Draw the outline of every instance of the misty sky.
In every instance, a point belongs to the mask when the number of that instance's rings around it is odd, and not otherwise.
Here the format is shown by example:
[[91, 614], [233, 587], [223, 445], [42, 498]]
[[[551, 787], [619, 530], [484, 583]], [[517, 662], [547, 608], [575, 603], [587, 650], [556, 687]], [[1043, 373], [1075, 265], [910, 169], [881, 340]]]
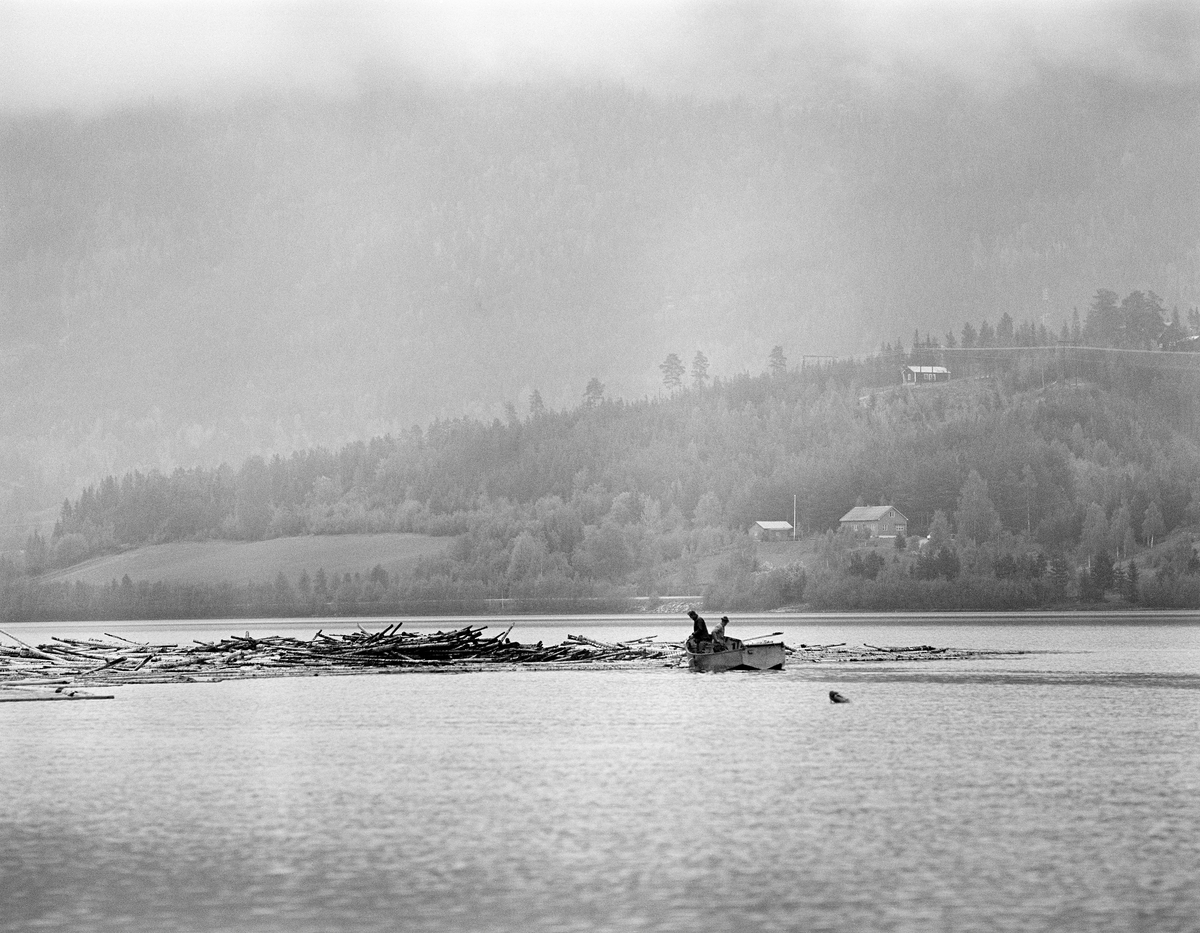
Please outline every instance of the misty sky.
[[[927, 333], [1054, 298], [1053, 326], [1096, 287], [1151, 288], [1187, 306], [1195, 299], [1194, 138], [1200, 99], [1200, 0], [487, 0], [0, 0], [0, 110], [5, 174], [8, 286], [0, 334], [23, 357], [10, 373], [30, 401], [10, 406], [27, 424], [0, 482], [49, 476], [45, 505], [115, 469], [211, 462], [366, 436], [444, 416], [494, 417], [505, 400], [527, 400], [535, 379], [550, 405], [577, 403], [591, 374], [625, 397], [656, 390], [665, 353], [705, 349], [717, 374], [756, 370], [777, 341], [791, 353], [862, 353], [920, 329]], [[499, 81], [535, 84], [507, 96], [530, 126], [569, 120], [543, 107], [538, 81], [623, 85], [561, 99], [613, 101], [621, 115], [683, 114], [681, 127], [634, 126], [635, 153], [662, 141], [670, 158], [641, 165], [602, 138], [608, 124], [599, 104], [560, 134], [512, 138], [479, 159], [453, 160], [458, 127], [473, 158], [508, 124], [473, 87]], [[795, 145], [788, 119], [744, 140], [719, 108], [627, 94], [641, 88], [666, 95], [748, 97], [769, 117], [773, 99], [837, 114], [836, 128], [812, 119], [808, 149]], [[545, 361], [522, 343], [530, 376], [475, 346], [471, 378], [442, 381], [486, 310], [493, 339], [524, 340], [555, 307], [583, 309]], [[466, 84], [475, 109], [415, 111], [422, 145], [403, 146], [402, 121], [376, 120], [368, 90], [417, 82]], [[347, 124], [371, 135], [367, 146], [316, 106], [273, 109], [278, 91], [346, 98]], [[759, 194], [738, 177], [740, 152], [795, 173]], [[154, 121], [194, 99], [199, 119], [158, 146]], [[568, 154], [542, 176], [519, 162], [548, 138]], [[411, 333], [426, 341], [419, 366], [395, 370]], [[692, 130], [726, 146], [710, 160], [693, 159]], [[859, 102], [867, 131], [841, 135], [841, 114]], [[579, 186], [571, 160], [578, 151], [603, 165]], [[447, 193], [501, 170], [501, 184], [476, 186], [469, 202]], [[528, 191], [543, 201], [541, 225], [524, 225]], [[302, 383], [316, 359], [325, 364], [321, 396]], [[758, 316], [730, 326], [736, 302], [750, 302]], [[269, 98], [262, 110], [231, 105], [244, 93]], [[595, 226], [575, 242], [577, 207]], [[1056, 131], [1079, 101], [1079, 120], [1060, 138]], [[342, 370], [325, 366], [328, 346], [339, 346]], [[94, 429], [100, 408], [115, 414], [112, 428]], [[84, 114], [76, 123], [47, 113], [62, 109]], [[155, 365], [117, 366], [114, 353]], [[408, 192], [411, 178], [430, 184], [429, 194]], [[904, 132], [882, 137], [891, 115]], [[275, 213], [241, 209], [256, 198]], [[542, 274], [567, 284], [544, 288]]]
[[672, 93], [804, 94], [815, 74], [826, 89], [831, 80], [883, 92], [912, 69], [933, 70], [987, 89], [1025, 80], [1039, 67], [1076, 67], [1138, 83], [1192, 83], [1200, 76], [1200, 5], [1187, 2], [1138, 2], [978, 0], [706, 3], [677, 0], [585, 0], [581, 2], [291, 2], [280, 0], [0, 0], [0, 99], [15, 109], [103, 106], [200, 93], [210, 95], [292, 87], [347, 94], [380, 77], [468, 81], [553, 79], [612, 80]]

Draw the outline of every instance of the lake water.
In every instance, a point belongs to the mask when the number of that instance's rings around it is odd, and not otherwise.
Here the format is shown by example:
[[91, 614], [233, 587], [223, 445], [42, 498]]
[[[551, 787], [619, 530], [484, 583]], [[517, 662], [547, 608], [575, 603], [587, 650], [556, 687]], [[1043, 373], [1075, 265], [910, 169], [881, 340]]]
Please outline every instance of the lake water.
[[[787, 642], [942, 646], [1035, 651], [986, 660], [791, 666], [783, 672], [695, 675], [680, 669], [497, 672], [304, 678], [119, 688], [111, 702], [0, 704], [0, 930], [7, 931], [625, 931], [664, 930], [945, 931], [1195, 931], [1200, 918], [1200, 625], [1178, 624], [1015, 624], [1005, 617], [950, 626], [915, 617], [888, 624], [866, 617], [808, 619], [769, 617], [736, 621], [731, 635], [784, 630]], [[172, 641], [242, 632], [295, 634], [347, 625], [309, 621], [24, 626], [9, 631], [30, 642], [88, 630]], [[571, 632], [602, 638], [687, 635], [686, 619], [518, 621], [512, 637], [556, 643]], [[831, 688], [852, 699], [831, 705]]]

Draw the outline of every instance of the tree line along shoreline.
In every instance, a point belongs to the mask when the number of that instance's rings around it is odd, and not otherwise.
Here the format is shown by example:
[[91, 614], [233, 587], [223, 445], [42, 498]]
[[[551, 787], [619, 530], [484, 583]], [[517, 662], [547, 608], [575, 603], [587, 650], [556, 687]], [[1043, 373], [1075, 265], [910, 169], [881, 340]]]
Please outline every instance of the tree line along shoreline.
[[[649, 614], [681, 610], [679, 597], [635, 596], [626, 588], [577, 585], [572, 592], [532, 588], [497, 597], [481, 587], [453, 587], [452, 591], [380, 581], [359, 573], [346, 573], [324, 591], [304, 585], [313, 578], [304, 573], [296, 586], [281, 573], [272, 582], [220, 583], [133, 582], [129, 577], [103, 585], [74, 582], [37, 583], [26, 578], [10, 578], [0, 585], [0, 619], [7, 622], [138, 620], [153, 621], [235, 618], [427, 617], [477, 615]], [[707, 611], [876, 612], [1003, 612], [1037, 610], [1097, 612], [1127, 609], [1164, 610], [1200, 608], [1200, 577], [1193, 568], [1185, 573], [1161, 572], [1142, 582], [1129, 568], [1107, 562], [1107, 584], [1103, 558], [1089, 570], [1038, 577], [1000, 577], [975, 574], [929, 579], [884, 562], [875, 578], [861, 571], [819, 570], [811, 574], [794, 567], [755, 573], [749, 586], [733, 590], [714, 583], [686, 602]]]

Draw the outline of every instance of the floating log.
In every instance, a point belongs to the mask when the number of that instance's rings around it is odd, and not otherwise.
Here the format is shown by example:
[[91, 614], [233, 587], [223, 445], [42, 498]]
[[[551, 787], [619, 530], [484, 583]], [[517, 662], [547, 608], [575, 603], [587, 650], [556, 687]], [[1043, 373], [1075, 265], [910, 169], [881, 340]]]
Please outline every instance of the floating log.
[[73, 688], [69, 688], [62, 686], [52, 689], [45, 687], [21, 686], [14, 686], [2, 685], [0, 689], [0, 702], [68, 701], [77, 700], [113, 699], [115, 695], [111, 694], [95, 694]]
[[16, 642], [19, 647], [19, 652], [18, 656], [25, 657], [25, 656], [39, 658], [50, 661], [54, 663], [61, 663], [61, 659], [55, 657], [43, 651], [28, 645], [26, 643], [2, 630], [0, 630], [0, 635], [4, 635]]

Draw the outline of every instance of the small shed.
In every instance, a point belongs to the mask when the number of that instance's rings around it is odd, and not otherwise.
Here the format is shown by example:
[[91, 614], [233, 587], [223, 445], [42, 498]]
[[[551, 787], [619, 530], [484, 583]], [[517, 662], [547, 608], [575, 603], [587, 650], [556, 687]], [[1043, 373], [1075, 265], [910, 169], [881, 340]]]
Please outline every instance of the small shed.
[[905, 384], [919, 384], [950, 381], [950, 370], [941, 366], [907, 365], [902, 368], [902, 379]]
[[840, 519], [840, 526], [857, 532], [866, 531], [874, 537], [886, 537], [907, 536], [907, 518], [893, 506], [859, 506], [853, 508]]
[[761, 541], [789, 540], [792, 536], [793, 528], [791, 523], [784, 521], [758, 521], [749, 529], [750, 536]]

